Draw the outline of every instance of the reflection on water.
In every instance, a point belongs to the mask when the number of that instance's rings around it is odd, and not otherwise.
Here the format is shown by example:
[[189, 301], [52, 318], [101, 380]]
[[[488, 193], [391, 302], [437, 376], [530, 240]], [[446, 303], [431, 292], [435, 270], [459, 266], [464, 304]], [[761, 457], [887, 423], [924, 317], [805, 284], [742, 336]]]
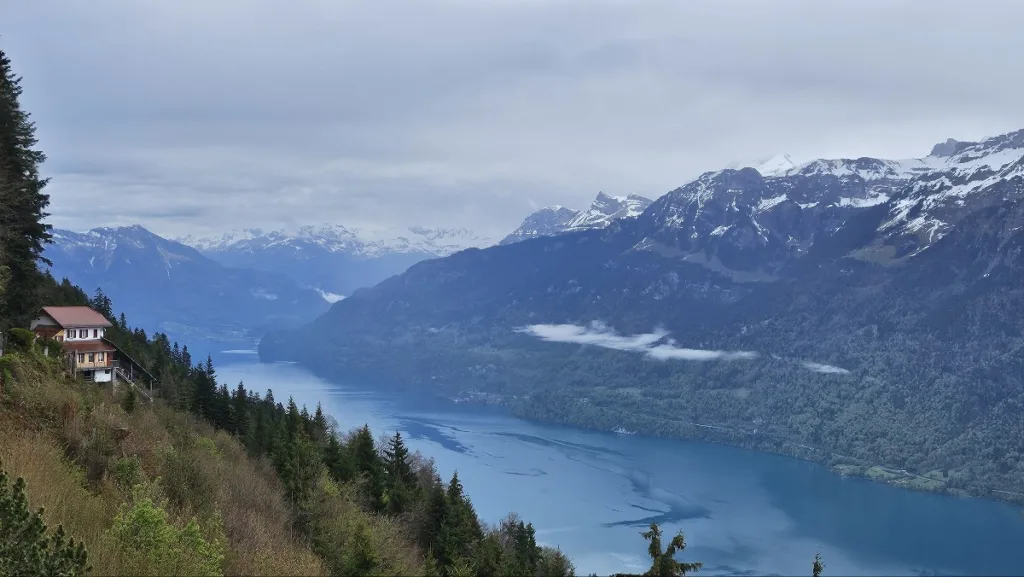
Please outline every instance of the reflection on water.
[[700, 575], [808, 575], [815, 553], [822, 553], [829, 575], [938, 575], [942, 574], [1021, 575], [1024, 569], [1024, 520], [1015, 508], [997, 503], [908, 492], [884, 485], [835, 476], [819, 465], [712, 444], [602, 433], [523, 421], [497, 410], [391, 393], [368, 386], [336, 385], [316, 378], [294, 365], [220, 361], [217, 374], [232, 386], [240, 381], [258, 392], [271, 388], [280, 401], [292, 395], [298, 403], [313, 406], [318, 402], [347, 429], [368, 423], [377, 435], [402, 430], [412, 447], [433, 458], [445, 478], [456, 469], [483, 520], [493, 523], [512, 510], [535, 525], [540, 543], [559, 546], [572, 557], [580, 574], [647, 570], [646, 544], [639, 534], [652, 521], [660, 523], [667, 535], [683, 528], [688, 546], [683, 557], [704, 562]]

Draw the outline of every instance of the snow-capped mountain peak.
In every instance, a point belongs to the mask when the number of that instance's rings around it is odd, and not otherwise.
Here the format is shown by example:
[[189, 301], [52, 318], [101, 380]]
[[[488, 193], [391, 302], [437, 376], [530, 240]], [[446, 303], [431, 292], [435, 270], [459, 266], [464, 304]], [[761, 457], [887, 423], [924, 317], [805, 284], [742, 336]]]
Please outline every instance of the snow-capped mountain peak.
[[634, 218], [643, 212], [653, 201], [641, 196], [633, 194], [626, 196], [611, 196], [600, 191], [588, 210], [580, 212], [565, 225], [567, 231], [607, 227], [611, 222], [624, 218]]
[[762, 176], [775, 176], [783, 174], [796, 167], [797, 163], [793, 161], [790, 155], [786, 154], [778, 154], [770, 158], [757, 163], [754, 167]]
[[542, 208], [526, 217], [520, 226], [502, 240], [499, 244], [504, 245], [532, 238], [560, 234], [566, 231], [568, 223], [578, 216], [579, 212], [557, 205]]
[[[785, 262], [791, 252], [806, 253], [821, 232], [830, 235], [844, 227], [856, 210], [886, 204], [890, 214], [880, 227], [876, 248], [887, 245], [883, 258], [901, 258], [924, 250], [951, 230], [964, 217], [1013, 198], [1024, 198], [1024, 130], [973, 143], [948, 140], [936, 153], [923, 158], [895, 160], [862, 157], [854, 159], [817, 159], [782, 170], [732, 169], [709, 172], [659, 199], [643, 216], [641, 228], [651, 231], [637, 246], [637, 250], [679, 251], [718, 256], [722, 264], [738, 250], [746, 251], [748, 261], [734, 261], [731, 266], [758, 269], [758, 274], [773, 274], [771, 267]], [[762, 254], [757, 258], [750, 257], [759, 250]]]
[[635, 194], [624, 196], [612, 196], [600, 191], [589, 208], [583, 211], [576, 211], [560, 206], [545, 207], [528, 216], [518, 228], [502, 240], [500, 244], [507, 244], [531, 238], [561, 234], [566, 232], [606, 227], [615, 221], [624, 218], [635, 218], [640, 214], [653, 202], [649, 199]]

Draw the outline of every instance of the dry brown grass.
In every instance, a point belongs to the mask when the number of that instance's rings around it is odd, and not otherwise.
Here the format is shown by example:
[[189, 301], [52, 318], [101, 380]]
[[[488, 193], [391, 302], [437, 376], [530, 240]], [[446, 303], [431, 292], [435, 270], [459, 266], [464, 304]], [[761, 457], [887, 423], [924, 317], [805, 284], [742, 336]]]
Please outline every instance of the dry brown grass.
[[119, 507], [130, 496], [113, 482], [111, 469], [119, 459], [136, 457], [146, 478], [151, 481], [169, 473], [181, 475], [178, 465], [186, 465], [189, 484], [207, 488], [195, 494], [169, 485], [168, 478], [156, 484], [161, 493], [178, 493], [179, 505], [168, 510], [174, 523], [182, 523], [195, 514], [203, 518], [220, 517], [226, 539], [225, 575], [327, 575], [321, 560], [291, 528], [292, 515], [275, 474], [268, 464], [251, 459], [237, 440], [192, 417], [158, 404], [141, 404], [131, 415], [124, 412], [115, 398], [94, 385], [66, 380], [24, 359], [14, 359], [15, 377], [0, 401], [0, 463], [12, 476], [25, 478], [32, 507], [46, 506], [45, 519], [50, 524], [62, 524], [72, 536], [85, 542], [95, 575], [131, 575], [132, 563], [104, 535], [111, 525]]

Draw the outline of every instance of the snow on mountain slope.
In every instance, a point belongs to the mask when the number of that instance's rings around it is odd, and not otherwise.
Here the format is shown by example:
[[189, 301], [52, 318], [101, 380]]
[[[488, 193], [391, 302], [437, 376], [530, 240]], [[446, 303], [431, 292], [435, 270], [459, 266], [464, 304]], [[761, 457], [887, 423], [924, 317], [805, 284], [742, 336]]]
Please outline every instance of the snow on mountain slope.
[[797, 166], [797, 165], [789, 155], [785, 154], [779, 154], [759, 163], [754, 167], [758, 172], [764, 176], [771, 176], [783, 174]]
[[625, 218], [636, 218], [653, 202], [649, 199], [633, 194], [626, 196], [610, 196], [600, 191], [590, 207], [584, 211], [575, 211], [561, 206], [545, 207], [527, 217], [519, 227], [501, 241], [502, 245], [542, 236], [551, 236], [573, 231], [608, 227], [612, 222]]
[[396, 253], [405, 254], [413, 253], [435, 257], [443, 257], [467, 248], [490, 246], [491, 240], [464, 229], [412, 227], [405, 229], [389, 229], [375, 230], [347, 228], [341, 225], [322, 224], [313, 226], [303, 226], [293, 231], [279, 230], [266, 232], [259, 229], [247, 229], [229, 232], [218, 238], [183, 237], [179, 241], [207, 253], [214, 253], [226, 251], [242, 251], [251, 252], [276, 248], [290, 247], [296, 250], [317, 247], [331, 253], [345, 252], [353, 256], [372, 258]]
[[874, 248], [895, 247], [871, 258], [879, 262], [918, 253], [939, 239], [963, 218], [977, 211], [1024, 194], [1024, 130], [975, 143], [948, 141], [932, 149], [940, 153], [917, 159], [891, 160], [872, 158], [812, 160], [786, 168], [787, 160], [780, 157], [763, 164], [762, 171], [751, 168], [710, 171], [656, 201], [640, 219], [646, 235], [635, 247], [727, 269], [773, 274], [792, 257], [807, 253], [813, 243], [840, 230], [858, 210], [887, 204], [890, 214], [877, 233]]
[[579, 213], [566, 224], [566, 230], [580, 230], [606, 227], [614, 221], [624, 218], [633, 218], [640, 215], [653, 201], [641, 196], [633, 194], [623, 197], [614, 197], [600, 192], [588, 210]]
[[941, 238], [966, 215], [1008, 201], [1024, 197], [1024, 130], [1014, 132], [973, 143], [952, 141], [945, 143], [947, 151], [955, 145], [955, 151], [944, 157], [928, 172], [919, 176], [908, 189], [890, 208], [889, 219], [880, 227], [889, 243], [898, 245], [901, 238], [900, 252], [919, 252]]
[[505, 245], [528, 239], [559, 234], [565, 231], [569, 222], [580, 214], [576, 211], [557, 205], [549, 207], [545, 207], [529, 215], [518, 228], [503, 239], [499, 244]]

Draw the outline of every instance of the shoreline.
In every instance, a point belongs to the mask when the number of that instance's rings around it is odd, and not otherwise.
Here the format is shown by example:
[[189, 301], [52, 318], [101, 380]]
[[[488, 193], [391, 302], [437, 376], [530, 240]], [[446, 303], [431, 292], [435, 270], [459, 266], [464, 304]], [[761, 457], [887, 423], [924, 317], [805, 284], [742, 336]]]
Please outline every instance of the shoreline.
[[[438, 386], [437, 382], [395, 381], [386, 377], [352, 373], [347, 376], [332, 375], [312, 365], [297, 361], [291, 361], [320, 378], [330, 381], [370, 380], [395, 391], [409, 390], [428, 394], [452, 403], [485, 406], [501, 406], [519, 419], [616, 434], [617, 428], [645, 437], [705, 442], [745, 449], [760, 453], [777, 455], [821, 465], [832, 474], [844, 477], [858, 478], [911, 491], [937, 494], [960, 498], [973, 498], [1024, 507], [1024, 494], [1003, 489], [965, 489], [948, 487], [948, 480], [934, 475], [916, 473], [839, 454], [766, 433], [752, 432], [717, 424], [699, 423], [677, 420], [671, 423], [704, 433], [691, 435], [671, 434], [652, 434], [651, 430], [657, 430], [658, 421], [651, 421], [651, 426], [628, 422], [603, 423], [597, 426], [569, 419], [551, 418], [526, 410], [518, 403], [522, 397], [473, 389], [425, 391], [423, 387], [429, 385]], [[749, 440], [756, 435], [770, 435], [771, 439], [758, 442]], [[278, 360], [264, 360], [257, 354], [258, 363], [290, 362]], [[733, 439], [723, 438], [726, 433], [743, 435]], [[642, 415], [628, 415], [633, 420], [645, 419]]]
[[[945, 480], [883, 465], [869, 463], [855, 458], [832, 453], [825, 455], [824, 450], [802, 445], [787, 439], [779, 439], [784, 444], [801, 448], [805, 451], [788, 451], [781, 448], [777, 450], [750, 443], [741, 443], [706, 435], [683, 436], [679, 435], [653, 435], [647, 431], [629, 428], [629, 433], [651, 438], [674, 439], [711, 443], [745, 449], [759, 453], [781, 456], [820, 465], [832, 474], [843, 477], [856, 478], [896, 487], [908, 491], [937, 494], [951, 497], [977, 499], [1017, 506], [1024, 506], [1024, 493], [998, 489], [991, 489], [986, 492], [948, 487]], [[584, 429], [619, 434], [615, 429], [623, 426], [601, 427], [590, 426], [568, 420], [543, 418], [512, 409], [512, 414], [523, 419]], [[731, 431], [736, 430], [712, 424], [684, 423], [706, 431]], [[859, 463], [830, 463], [831, 459], [859, 461]]]

